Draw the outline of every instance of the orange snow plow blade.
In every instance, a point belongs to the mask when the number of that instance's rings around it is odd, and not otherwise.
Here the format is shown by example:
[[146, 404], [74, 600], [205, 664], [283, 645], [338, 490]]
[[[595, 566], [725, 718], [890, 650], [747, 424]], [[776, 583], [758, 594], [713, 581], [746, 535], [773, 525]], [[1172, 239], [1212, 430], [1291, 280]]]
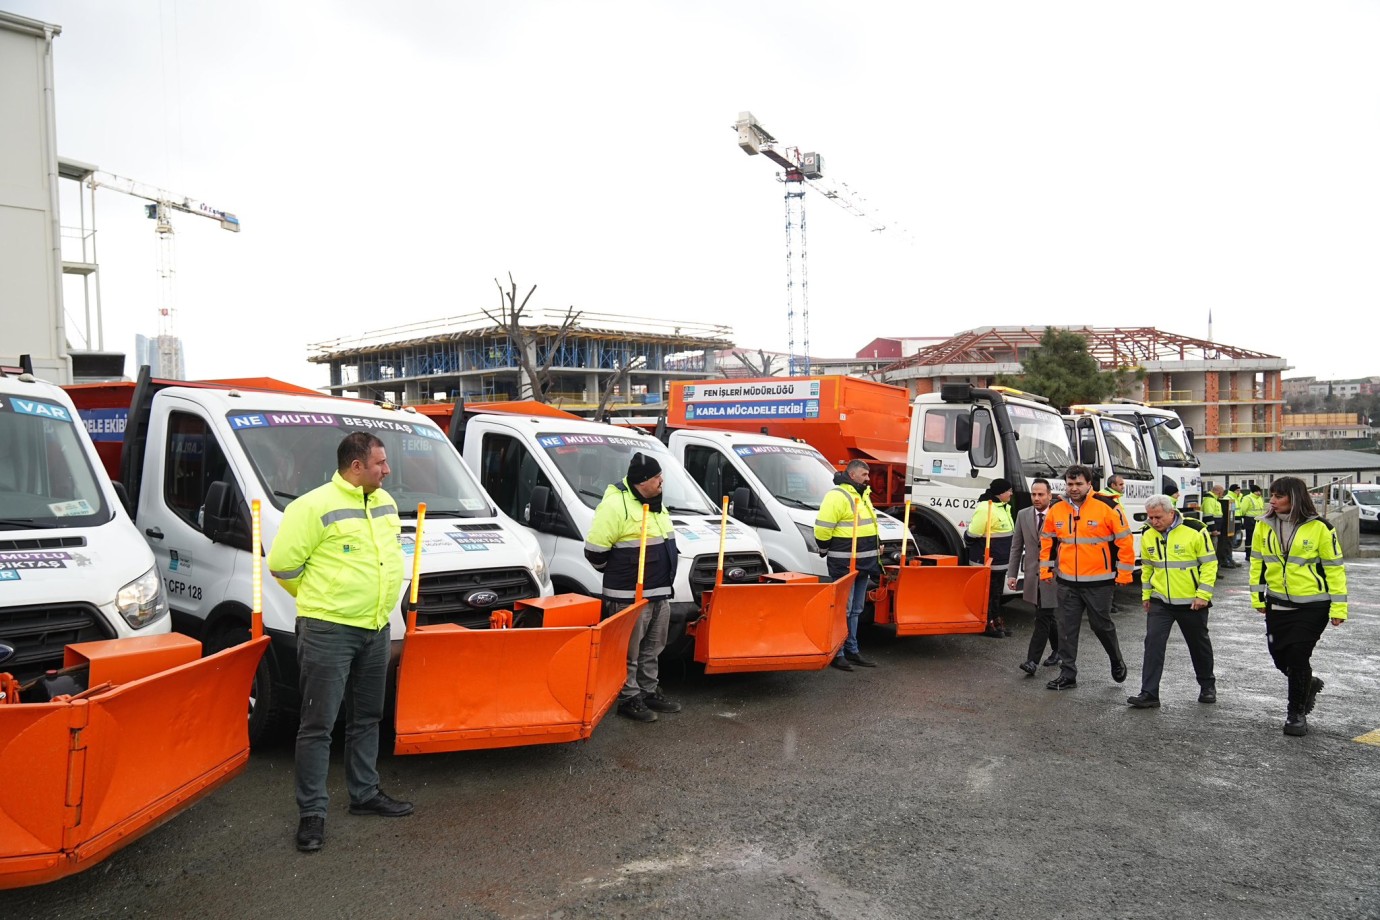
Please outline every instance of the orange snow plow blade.
[[543, 614], [542, 627], [470, 630], [450, 623], [415, 627], [406, 634], [398, 672], [395, 754], [416, 754], [565, 742], [588, 738], [627, 680], [627, 645], [643, 604], [635, 604], [600, 623], [601, 601], [580, 595], [557, 595], [518, 603], [519, 615]]
[[239, 772], [247, 762], [249, 750], [246, 704], [254, 673], [270, 639], [264, 636], [201, 659], [199, 642], [171, 634], [69, 645], [68, 662], [90, 666], [91, 688], [78, 696], [42, 703], [0, 705], [0, 872], [0, 890], [47, 882], [84, 870], [165, 821]]
[[857, 573], [851, 573], [832, 583], [821, 583], [817, 577], [790, 573], [788, 577], [764, 576], [762, 584], [747, 585], [722, 584], [706, 594], [704, 614], [695, 626], [695, 660], [705, 664], [706, 674], [783, 670], [819, 670], [830, 664], [847, 636], [847, 601]]
[[956, 557], [931, 557], [907, 560], [903, 566], [886, 566], [884, 583], [870, 594], [874, 602], [874, 621], [880, 625], [894, 624], [898, 636], [982, 633], [986, 629], [988, 600], [990, 588], [990, 566], [959, 566]]

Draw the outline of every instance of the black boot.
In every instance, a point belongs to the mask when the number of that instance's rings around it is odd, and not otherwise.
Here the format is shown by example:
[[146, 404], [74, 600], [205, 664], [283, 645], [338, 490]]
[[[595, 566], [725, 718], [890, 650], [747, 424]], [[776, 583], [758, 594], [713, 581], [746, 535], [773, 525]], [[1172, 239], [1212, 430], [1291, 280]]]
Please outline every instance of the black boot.
[[1305, 714], [1307, 697], [1311, 686], [1311, 669], [1305, 665], [1291, 667], [1288, 673], [1288, 710], [1283, 732], [1287, 735], [1300, 737], [1306, 735], [1307, 729]]
[[1306, 695], [1304, 709], [1305, 714], [1311, 714], [1314, 708], [1317, 696], [1324, 689], [1324, 682], [1319, 678], [1315, 676], [1311, 676], [1309, 689]]

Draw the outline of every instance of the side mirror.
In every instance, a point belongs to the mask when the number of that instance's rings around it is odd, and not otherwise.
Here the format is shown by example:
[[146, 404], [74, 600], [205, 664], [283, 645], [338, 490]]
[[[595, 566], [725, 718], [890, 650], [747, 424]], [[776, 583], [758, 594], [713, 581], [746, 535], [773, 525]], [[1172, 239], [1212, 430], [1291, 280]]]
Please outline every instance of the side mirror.
[[1189, 427], [1185, 427], [1184, 429], [1186, 440], [1191, 450], [1193, 447], [1195, 436], [1194, 428]]
[[546, 531], [550, 529], [553, 515], [553, 497], [549, 488], [545, 486], [537, 486], [532, 491], [529, 502], [524, 511], [525, 523], [540, 531]]
[[1096, 441], [1092, 439], [1081, 439], [1079, 445], [1079, 464], [1096, 467], [1098, 464], [1098, 455]]
[[973, 423], [971, 414], [964, 416], [959, 416], [955, 423], [955, 448], [961, 452], [970, 452], [972, 447], [973, 431]]
[[730, 515], [746, 523], [754, 523], [758, 510], [753, 493], [749, 487], [741, 486], [732, 491], [729, 511]]
[[1177, 417], [1170, 418], [1165, 424], [1168, 428], [1172, 430], [1180, 428], [1182, 425], [1182, 421]]
[[210, 541], [248, 550], [252, 547], [247, 527], [245, 527], [233, 485], [222, 481], [215, 481], [208, 488], [202, 513], [204, 532]]

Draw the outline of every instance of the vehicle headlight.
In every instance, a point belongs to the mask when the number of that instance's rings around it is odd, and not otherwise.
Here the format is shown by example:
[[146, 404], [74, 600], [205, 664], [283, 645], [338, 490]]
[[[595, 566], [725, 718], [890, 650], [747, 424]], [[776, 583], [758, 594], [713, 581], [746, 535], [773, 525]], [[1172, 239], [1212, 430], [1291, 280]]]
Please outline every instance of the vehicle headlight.
[[162, 582], [155, 568], [150, 569], [138, 578], [120, 588], [116, 597], [116, 608], [130, 626], [136, 629], [144, 627], [168, 614], [169, 607]]
[[802, 537], [808, 551], [814, 553], [818, 552], [819, 548], [814, 536], [814, 531], [812, 526], [796, 523], [796, 526]]
[[536, 576], [539, 583], [544, 584], [549, 583], [549, 577], [547, 573], [548, 567], [546, 562], [538, 551], [533, 567], [533, 571]]

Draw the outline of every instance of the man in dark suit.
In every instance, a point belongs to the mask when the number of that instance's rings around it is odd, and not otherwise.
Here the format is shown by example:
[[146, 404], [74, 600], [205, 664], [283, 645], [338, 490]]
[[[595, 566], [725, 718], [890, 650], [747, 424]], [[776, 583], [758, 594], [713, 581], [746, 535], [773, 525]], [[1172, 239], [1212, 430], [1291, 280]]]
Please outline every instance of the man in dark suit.
[[1024, 575], [1022, 598], [1035, 608], [1035, 621], [1026, 661], [1019, 667], [1031, 677], [1036, 674], [1046, 641], [1050, 645], [1051, 656], [1042, 663], [1046, 666], [1058, 665], [1058, 640], [1054, 614], [1057, 606], [1057, 589], [1054, 581], [1040, 581], [1039, 576], [1040, 548], [1044, 517], [1052, 498], [1049, 482], [1044, 479], [1034, 479], [1031, 489], [1032, 506], [1021, 510], [1017, 516], [1007, 569], [1008, 587], [1015, 589], [1019, 576]]

